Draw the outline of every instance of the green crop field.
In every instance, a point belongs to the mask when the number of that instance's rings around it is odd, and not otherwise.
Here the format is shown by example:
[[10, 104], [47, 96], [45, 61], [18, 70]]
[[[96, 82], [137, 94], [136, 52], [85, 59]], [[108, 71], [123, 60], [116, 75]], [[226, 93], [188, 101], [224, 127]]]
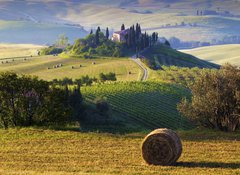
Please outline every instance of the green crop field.
[[205, 47], [195, 49], [187, 50], [182, 50], [182, 52], [183, 52], [194, 55], [195, 56], [202, 59], [218, 64], [230, 63], [235, 65], [240, 66], [240, 45], [238, 44], [234, 44], [230, 45], [224, 45]]
[[188, 129], [193, 128], [193, 125], [186, 119], [180, 116], [176, 108], [177, 104], [183, 96], [189, 96], [188, 92], [184, 89], [180, 87], [168, 84], [153, 82], [130, 82], [128, 83], [121, 83], [101, 85], [89, 87], [82, 87], [82, 92], [85, 98], [90, 101], [94, 101], [95, 97], [100, 97], [105, 98], [111, 105], [113, 109], [126, 114], [130, 118], [137, 122], [141, 123], [148, 128], [152, 129], [156, 128], [165, 127], [175, 129]]
[[39, 174], [50, 175], [62, 175], [85, 174], [83, 175], [96, 174], [102, 175], [109, 174], [124, 174], [128, 175], [132, 174], [147, 175], [165, 174], [184, 175], [190, 174], [205, 175], [214, 175], [218, 174], [231, 175], [236, 175], [240, 174], [240, 137], [239, 133], [235, 133], [208, 132], [200, 130], [188, 132], [179, 132], [181, 138], [183, 143], [183, 153], [179, 160], [179, 163], [175, 166], [150, 166], [145, 164], [141, 156], [140, 146], [145, 134], [138, 133], [134, 134], [119, 135], [98, 133], [84, 133], [73, 131], [59, 131], [40, 129], [22, 128], [24, 129], [18, 129], [0, 130], [0, 174], [9, 175], [18, 174], [41, 175]]

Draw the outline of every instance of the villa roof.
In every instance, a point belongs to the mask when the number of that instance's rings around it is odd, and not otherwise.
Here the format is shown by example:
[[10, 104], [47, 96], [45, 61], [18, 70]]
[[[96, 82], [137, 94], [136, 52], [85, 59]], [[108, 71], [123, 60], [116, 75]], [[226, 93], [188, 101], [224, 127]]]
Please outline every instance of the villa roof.
[[124, 34], [125, 34], [130, 30], [128, 29], [125, 30], [113, 32], [116, 34], [121, 34], [119, 35]]

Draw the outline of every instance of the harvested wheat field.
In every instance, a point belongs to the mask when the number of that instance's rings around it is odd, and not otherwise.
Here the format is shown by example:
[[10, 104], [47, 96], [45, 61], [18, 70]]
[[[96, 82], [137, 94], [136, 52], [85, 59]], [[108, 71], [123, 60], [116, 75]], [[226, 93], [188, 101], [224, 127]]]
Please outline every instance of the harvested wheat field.
[[97, 133], [83, 133], [76, 131], [58, 131], [27, 128], [29, 129], [20, 129], [0, 130], [0, 174], [8, 175], [9, 174], [62, 174], [66, 175], [73, 174], [147, 174], [145, 175], [154, 174], [196, 174], [200, 175], [213, 174], [223, 174], [236, 175], [240, 174], [240, 133], [225, 133], [209, 131], [198, 131], [179, 132], [183, 145], [183, 152], [176, 166], [153, 166], [147, 165], [141, 156], [141, 143], [146, 134], [141, 133], [133, 134], [120, 135]]

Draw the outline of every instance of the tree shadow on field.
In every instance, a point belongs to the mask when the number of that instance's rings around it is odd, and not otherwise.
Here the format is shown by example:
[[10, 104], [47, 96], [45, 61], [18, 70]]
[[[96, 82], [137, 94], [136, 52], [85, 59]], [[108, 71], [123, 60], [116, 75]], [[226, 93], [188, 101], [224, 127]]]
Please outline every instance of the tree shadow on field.
[[216, 162], [180, 162], [176, 163], [176, 166], [180, 167], [193, 168], [224, 168], [229, 169], [227, 168], [232, 169], [239, 169], [240, 167], [240, 163], [232, 163]]

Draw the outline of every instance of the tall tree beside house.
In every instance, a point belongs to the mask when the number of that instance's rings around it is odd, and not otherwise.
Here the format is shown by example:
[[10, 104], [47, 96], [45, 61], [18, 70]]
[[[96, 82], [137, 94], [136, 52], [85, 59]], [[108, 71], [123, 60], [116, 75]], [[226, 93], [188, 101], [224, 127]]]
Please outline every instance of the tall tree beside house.
[[133, 24], [132, 29], [131, 33], [132, 31], [131, 35], [132, 39], [131, 37], [132, 48], [135, 48], [136, 44], [136, 36], [135, 27]]
[[108, 40], [109, 38], [109, 30], [107, 26], [106, 31], [106, 35], [105, 35]]
[[144, 44], [144, 37], [145, 39], [144, 35], [141, 35], [141, 39], [140, 43], [142, 43], [140, 45], [142, 51], [145, 47]]
[[128, 38], [127, 42], [128, 48], [131, 48], [132, 46], [132, 27], [130, 27], [128, 36], [127, 40]]
[[140, 40], [141, 33], [141, 29], [140, 24], [137, 23], [136, 26], [136, 40]]
[[126, 25], [122, 24], [121, 29], [121, 31], [125, 30], [125, 26]]
[[98, 45], [99, 45], [99, 36], [100, 30], [97, 29], [95, 35], [95, 44]]
[[101, 32], [101, 30], [100, 26], [98, 26], [97, 31], [100, 32]]
[[153, 32], [152, 35], [152, 44], [155, 44], [157, 42], [158, 38], [158, 33], [157, 32]]
[[144, 48], [148, 47], [147, 42], [147, 34], [145, 30], [144, 36], [144, 40], [143, 38], [144, 42]]

